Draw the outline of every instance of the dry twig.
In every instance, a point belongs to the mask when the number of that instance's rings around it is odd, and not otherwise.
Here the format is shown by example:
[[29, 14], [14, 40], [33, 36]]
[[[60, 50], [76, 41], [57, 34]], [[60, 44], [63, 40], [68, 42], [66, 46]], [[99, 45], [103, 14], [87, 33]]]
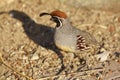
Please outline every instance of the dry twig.
[[11, 67], [7, 64], [5, 62], [2, 57], [2, 54], [0, 52], [0, 62], [2, 62], [2, 64], [3, 64], [7, 67], [21, 76], [22, 76], [30, 80], [34, 80], [32, 78], [28, 77], [28, 76], [23, 74]]
[[[79, 72], [75, 72], [69, 73], [67, 75], [73, 75], [71, 76], [75, 75], [78, 75], [82, 77], [84, 77], [90, 75], [92, 73], [101, 71], [105, 70], [102, 68], [97, 68], [99, 69], [87, 70]], [[67, 74], [60, 74], [58, 75], [46, 76], [39, 79], [40, 80], [42, 80], [52, 78], [63, 76], [67, 76], [65, 75]], [[86, 74], [86, 75], [85, 76], [85, 74]]]
[[[102, 68], [97, 68], [99, 69], [87, 70], [79, 72], [74, 72], [66, 74], [69, 75], [80, 75], [82, 77], [88, 76], [90, 74], [96, 72], [105, 70]], [[5, 63], [5, 62], [2, 57], [2, 54], [0, 52], [0, 60], [2, 63], [3, 64], [7, 67], [21, 76], [22, 76], [30, 80], [34, 80], [26, 75], [24, 75], [11, 67]], [[39, 79], [40, 80], [42, 80], [52, 78], [63, 76], [67, 75], [65, 74], [60, 74], [58, 75], [46, 76]], [[87, 74], [85, 75], [82, 74]]]

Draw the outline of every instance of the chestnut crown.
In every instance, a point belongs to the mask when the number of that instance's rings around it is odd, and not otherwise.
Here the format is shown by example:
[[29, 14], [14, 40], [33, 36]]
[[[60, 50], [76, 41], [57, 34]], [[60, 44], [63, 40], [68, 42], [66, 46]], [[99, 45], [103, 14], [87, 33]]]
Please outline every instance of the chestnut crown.
[[54, 16], [56, 16], [62, 18], [67, 18], [67, 15], [63, 12], [59, 10], [55, 10], [55, 11], [50, 12], [52, 13], [41, 13], [40, 16], [49, 15], [53, 17]]

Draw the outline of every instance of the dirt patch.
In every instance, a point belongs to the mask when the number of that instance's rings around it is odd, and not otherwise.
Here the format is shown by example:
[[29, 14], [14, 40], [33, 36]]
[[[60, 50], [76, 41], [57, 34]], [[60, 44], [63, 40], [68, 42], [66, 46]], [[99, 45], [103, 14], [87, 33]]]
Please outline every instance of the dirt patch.
[[[11, 0], [10, 2], [6, 3], [0, 3], [1, 4], [0, 9], [0, 53], [2, 53], [2, 56], [6, 63], [9, 65], [17, 71], [30, 77], [34, 79], [34, 80], [38, 80], [43, 79], [43, 77], [47, 80], [51, 79], [56, 80], [70, 80], [68, 79], [75, 80], [83, 80], [81, 79], [90, 80], [111, 80], [111, 79], [115, 80], [119, 80], [120, 78], [120, 35], [120, 14], [111, 12], [95, 10], [89, 10], [85, 8], [77, 8], [55, 0], [47, 1], [49, 0], [33, 0], [29, 1], [25, 0]], [[50, 12], [57, 9], [61, 9], [59, 10], [66, 12], [70, 19], [72, 24], [76, 27], [86, 31], [92, 34], [97, 40], [97, 41], [101, 43], [104, 42], [104, 47], [106, 51], [105, 53], [110, 55], [107, 59], [107, 61], [95, 63], [94, 66], [92, 64], [89, 69], [87, 65], [81, 65], [78, 58], [74, 58], [74, 57], [73, 53], [66, 53], [57, 49], [53, 41], [54, 29], [55, 24], [48, 19], [51, 17], [47, 16], [43, 17], [39, 17], [40, 12]], [[0, 67], [0, 80], [27, 80], [26, 78], [16, 73], [12, 70], [8, 68], [3, 64], [1, 62]]]

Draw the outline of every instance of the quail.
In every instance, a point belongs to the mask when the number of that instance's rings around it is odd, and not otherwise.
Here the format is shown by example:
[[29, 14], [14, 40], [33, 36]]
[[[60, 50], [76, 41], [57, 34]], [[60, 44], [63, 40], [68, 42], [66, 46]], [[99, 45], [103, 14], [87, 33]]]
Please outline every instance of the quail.
[[49, 15], [52, 17], [49, 19], [56, 23], [55, 31], [54, 36], [54, 41], [57, 47], [62, 50], [65, 51], [69, 52], [73, 52], [73, 53], [82, 51], [90, 49], [92, 46], [93, 45], [97, 45], [97, 42], [95, 38], [89, 33], [85, 31], [79, 29], [73, 26], [70, 21], [67, 15], [63, 12], [59, 10], [56, 10], [50, 13], [48, 13], [44, 12], [40, 14], [40, 17], [45, 15]]

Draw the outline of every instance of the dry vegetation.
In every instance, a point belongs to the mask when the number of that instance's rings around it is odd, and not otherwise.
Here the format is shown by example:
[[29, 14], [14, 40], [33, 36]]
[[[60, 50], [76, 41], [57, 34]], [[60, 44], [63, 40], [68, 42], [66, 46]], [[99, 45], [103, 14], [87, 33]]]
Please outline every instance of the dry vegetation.
[[[75, 7], [65, 3], [57, 1], [58, 0], [29, 0], [31, 1], [25, 0], [1, 0], [0, 3], [0, 56], [1, 60], [0, 67], [0, 80], [29, 80], [27, 79], [36, 80], [84, 80], [82, 79], [89, 80], [120, 80], [120, 14], [106, 11], [97, 10], [82, 8]], [[91, 63], [91, 59], [85, 58], [86, 62], [88, 62], [89, 63], [83, 65], [79, 63], [79, 59], [74, 57], [73, 53], [66, 53], [57, 49], [53, 42], [54, 27], [55, 25], [53, 22], [49, 21], [49, 16], [42, 17], [38, 17], [41, 12], [50, 12], [57, 9], [59, 9], [67, 13], [67, 14], [70, 18], [71, 21], [74, 26], [90, 33], [96, 38], [98, 42], [103, 43], [104, 43], [104, 55], [102, 55], [104, 61], [100, 62], [99, 60], [96, 64], [96, 59], [93, 59]], [[107, 60], [105, 57], [107, 53]]]

